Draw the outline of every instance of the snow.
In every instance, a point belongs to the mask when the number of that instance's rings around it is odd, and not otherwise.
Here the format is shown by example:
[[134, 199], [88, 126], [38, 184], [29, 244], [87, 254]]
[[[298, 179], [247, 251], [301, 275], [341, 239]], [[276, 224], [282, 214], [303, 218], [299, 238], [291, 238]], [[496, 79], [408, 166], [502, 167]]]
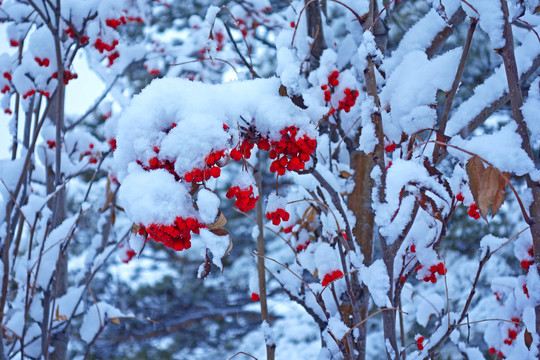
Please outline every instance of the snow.
[[215, 193], [207, 189], [203, 189], [198, 192], [197, 197], [197, 205], [200, 217], [203, 222], [211, 224], [217, 219], [220, 203], [219, 197]]
[[524, 119], [529, 129], [532, 142], [536, 142], [540, 141], [540, 123], [537, 118], [538, 114], [538, 109], [540, 109], [540, 77], [537, 77], [531, 84], [529, 91], [529, 96], [527, 100], [522, 107], [522, 111]]
[[84, 317], [83, 322], [79, 331], [82, 340], [90, 344], [98, 334], [104, 327], [106, 320], [122, 317], [127, 317], [121, 311], [106, 302], [101, 301], [91, 305]]
[[[481, 157], [489, 162], [502, 172], [512, 172], [519, 176], [522, 176], [535, 169], [533, 161], [529, 158], [527, 154], [521, 147], [521, 137], [516, 133], [517, 126], [513, 121], [491, 134], [486, 134], [480, 137], [474, 137], [466, 141], [459, 136], [452, 137], [450, 144], [466, 150]], [[452, 148], [448, 148], [449, 153], [453, 156], [465, 162], [471, 156], [463, 152]]]
[[160, 169], [148, 172], [133, 166], [134, 170], [123, 181], [119, 191], [119, 199], [127, 214], [134, 223], [147, 225], [153, 223], [167, 225], [173, 224], [176, 217], [188, 218], [197, 216], [195, 210], [191, 204], [191, 197], [184, 183], [177, 182], [171, 174], [164, 170]]
[[230, 243], [230, 239], [229, 235], [219, 236], [213, 233], [209, 230], [205, 228], [200, 229], [200, 238], [206, 247], [212, 254], [212, 260], [215, 265], [223, 271], [222, 259], [225, 255]]
[[390, 282], [386, 267], [382, 259], [378, 259], [371, 264], [368, 268], [364, 268], [360, 270], [360, 276], [365, 285], [370, 289], [370, 294], [375, 304], [379, 307], [392, 307], [387, 293], [390, 289]]
[[[464, 5], [463, 8], [469, 17], [475, 18], [479, 18], [479, 25], [488, 35], [493, 49], [500, 49], [504, 47], [505, 43], [503, 35], [503, 30], [504, 20], [502, 11], [500, 1], [488, 0], [472, 0], [469, 2], [471, 6]], [[470, 7], [474, 7], [474, 10]]]
[[386, 136], [392, 141], [399, 143], [402, 131], [410, 135], [434, 127], [437, 118], [436, 111], [431, 105], [436, 104], [436, 96], [437, 90], [449, 91], [453, 82], [461, 54], [462, 48], [455, 48], [429, 61], [425, 52], [417, 50], [411, 51], [405, 55], [400, 63], [390, 75], [380, 95], [383, 120], [383, 126]]

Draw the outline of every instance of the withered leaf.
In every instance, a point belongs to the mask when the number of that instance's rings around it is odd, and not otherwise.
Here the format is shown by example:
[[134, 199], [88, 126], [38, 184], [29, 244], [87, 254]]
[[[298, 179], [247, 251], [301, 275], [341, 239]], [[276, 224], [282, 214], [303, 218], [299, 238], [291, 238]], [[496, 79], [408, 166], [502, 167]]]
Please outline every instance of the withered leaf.
[[529, 350], [532, 343], [533, 339], [531, 334], [526, 328], [524, 334], [524, 339], [525, 345], [526, 345]]
[[340, 175], [344, 178], [350, 178], [352, 176], [349, 172], [342, 170], [341, 172], [340, 170]]
[[226, 225], [227, 221], [226, 217], [225, 217], [221, 211], [219, 211], [218, 214], [218, 216], [215, 222], [211, 224], [207, 225], [207, 226], [209, 230], [214, 230], [222, 228]]
[[480, 185], [480, 181], [484, 171], [484, 166], [482, 161], [478, 156], [474, 156], [469, 159], [466, 165], [466, 171], [469, 178], [469, 186], [476, 204], [478, 204], [478, 194]]
[[491, 209], [492, 218], [496, 214], [505, 199], [506, 180], [505, 179], [499, 170], [491, 166], [485, 169], [480, 180], [478, 195], [478, 200], [477, 204], [482, 215], [485, 220], [490, 207]]
[[113, 322], [115, 324], [119, 324], [119, 319], [117, 318], [110, 318], [111, 322]]
[[429, 214], [434, 218], [442, 222], [443, 222], [443, 218], [441, 214], [441, 211], [437, 206], [435, 202], [432, 198], [421, 192], [416, 197], [417, 202], [421, 208]]
[[211, 262], [209, 254], [209, 250], [207, 248], [205, 257], [205, 261], [202, 265], [201, 263], [202, 271], [200, 271], [200, 276], [198, 276], [202, 279], [204, 279], [210, 274], [211, 270]]
[[210, 229], [210, 233], [211, 232], [218, 236], [224, 236], [229, 235], [229, 232], [222, 228], [217, 228], [219, 229]]

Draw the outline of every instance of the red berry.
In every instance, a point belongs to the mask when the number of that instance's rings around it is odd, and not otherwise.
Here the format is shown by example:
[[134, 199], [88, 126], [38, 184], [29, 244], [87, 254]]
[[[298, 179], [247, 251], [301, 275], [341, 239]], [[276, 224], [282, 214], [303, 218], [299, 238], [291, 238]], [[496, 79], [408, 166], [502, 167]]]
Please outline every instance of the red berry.
[[251, 301], [255, 302], [259, 300], [259, 296], [258, 294], [253, 292], [251, 295]]
[[464, 201], [464, 197], [462, 193], [458, 193], [456, 196], [456, 200], [462, 202]]

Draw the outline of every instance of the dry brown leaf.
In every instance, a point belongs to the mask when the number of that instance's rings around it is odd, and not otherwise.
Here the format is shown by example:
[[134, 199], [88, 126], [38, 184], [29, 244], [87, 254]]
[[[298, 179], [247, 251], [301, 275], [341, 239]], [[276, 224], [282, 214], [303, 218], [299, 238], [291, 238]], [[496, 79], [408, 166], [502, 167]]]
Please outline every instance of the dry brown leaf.
[[534, 15], [535, 14], [540, 12], [540, 5], [536, 7], [534, 11]]
[[222, 228], [227, 224], [227, 220], [226, 218], [221, 211], [219, 211], [217, 219], [214, 223], [207, 225], [208, 229], [210, 230], [214, 230]]
[[340, 171], [340, 175], [344, 178], [346, 178], [346, 179], [351, 177], [352, 176], [349, 172], [342, 170], [344, 171]]
[[510, 179], [510, 173], [506, 172], [499, 176], [499, 186], [498, 191], [495, 198], [494, 199], [491, 207], [491, 211], [492, 217], [496, 215], [503, 203], [506, 197], [506, 191], [505, 191], [507, 184], [507, 179]]
[[440, 209], [437, 207], [435, 201], [424, 193], [420, 193], [416, 198], [417, 202], [421, 208], [429, 214], [434, 218], [442, 222], [444, 222], [441, 213]]
[[492, 166], [485, 169], [480, 180], [477, 205], [484, 219], [487, 221], [487, 214], [491, 207], [492, 218], [496, 214], [505, 199], [506, 180], [503, 176], [500, 171]]
[[530, 332], [526, 329], [525, 330], [524, 335], [524, 339], [525, 345], [526, 345], [529, 350], [532, 343], [533, 339], [533, 338]]
[[114, 324], [118, 324], [120, 323], [118, 318], [110, 318], [110, 321], [114, 323]]
[[54, 321], [67, 321], [68, 319], [66, 315], [60, 314], [59, 313], [59, 306], [57, 306], [56, 310], [55, 317]]
[[229, 235], [229, 232], [222, 228], [217, 228], [219, 229], [210, 229], [211, 232], [218, 236], [224, 236]]
[[318, 275], [318, 268], [315, 268], [314, 273], [313, 271], [313, 276], [315, 279]]
[[134, 223], [132, 226], [131, 231], [131, 233], [135, 233], [135, 234], [139, 232], [140, 228], [140, 226], [139, 225]]
[[482, 161], [478, 156], [474, 156], [469, 159], [466, 165], [466, 171], [469, 178], [469, 186], [476, 204], [478, 204], [478, 195], [480, 183], [480, 180], [483, 174], [484, 170], [484, 166]]

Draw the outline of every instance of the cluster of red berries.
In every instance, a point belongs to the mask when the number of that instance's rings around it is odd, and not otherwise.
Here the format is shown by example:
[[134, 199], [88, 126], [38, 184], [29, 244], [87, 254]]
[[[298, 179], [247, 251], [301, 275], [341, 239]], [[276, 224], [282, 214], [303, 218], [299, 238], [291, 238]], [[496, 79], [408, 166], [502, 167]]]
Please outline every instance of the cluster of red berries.
[[528, 297], [526, 298], [530, 298], [529, 292], [526, 284], [524, 284], [522, 288], [523, 289], [523, 293]]
[[[137, 164], [141, 166], [145, 170], [147, 171], [159, 169], [164, 169], [174, 176], [176, 181], [180, 181], [180, 176], [176, 173], [174, 169], [175, 163], [174, 161], [164, 160], [159, 159], [155, 156], [148, 161], [148, 165], [144, 165], [140, 160], [137, 160]], [[160, 150], [157, 146], [153, 148], [156, 154], [159, 153]], [[114, 146], [116, 149], [116, 140], [114, 139]], [[110, 148], [112, 149], [112, 144]]]
[[9, 81], [13, 80], [12, 79], [12, 75], [8, 72], [4, 72], [3, 75], [3, 77]]
[[308, 240], [303, 243], [297, 245], [297, 251], [300, 252], [306, 249], [307, 249], [308, 245], [310, 244], [310, 240]]
[[427, 282], [431, 281], [432, 283], [436, 283], [437, 279], [436, 275], [437, 273], [440, 275], [445, 275], [447, 272], [447, 270], [442, 262], [436, 265], [432, 265], [429, 269], [431, 273], [430, 275], [423, 278], [423, 281]]
[[105, 20], [106, 25], [116, 30], [118, 26], [122, 25], [127, 23], [126, 18], [123, 16], [122, 16], [118, 19], [113, 18], [107, 19]]
[[107, 139], [109, 140], [107, 141], [110, 147], [111, 151], [115, 151], [117, 147], [117, 143], [115, 138], [109, 138], [111, 139]]
[[393, 142], [385, 146], [385, 151], [388, 153], [392, 152], [396, 149], [397, 145], [396, 146], [395, 142]]
[[[534, 264], [534, 260], [524, 260], [526, 259], [522, 260], [520, 265], [524, 270], [529, 271], [530, 266], [533, 264]], [[534, 247], [531, 247], [528, 251], [528, 253], [531, 258], [533, 257]]]
[[322, 281], [322, 286], [326, 286], [328, 285], [335, 280], [342, 277], [343, 275], [342, 271], [340, 270], [335, 270], [325, 275]]
[[253, 186], [251, 185], [248, 187], [250, 188], [242, 189], [238, 186], [235, 186], [229, 189], [225, 196], [229, 199], [233, 199], [231, 198], [236, 197], [235, 206], [240, 210], [244, 212], [248, 212], [254, 208], [257, 201], [258, 201], [259, 197], [254, 195], [253, 190]]
[[251, 295], [251, 301], [255, 302], [259, 300], [259, 294], [258, 294], [254, 292]]
[[251, 157], [251, 150], [253, 149], [254, 145], [254, 144], [246, 140], [243, 140], [237, 147], [231, 150], [230, 155], [231, 158], [236, 161], [240, 161], [243, 158], [247, 159]]
[[274, 160], [271, 164], [270, 171], [279, 173], [277, 175], [284, 175], [286, 170], [292, 171], [299, 170], [303, 170], [305, 167], [305, 163], [310, 160], [310, 155], [316, 150], [316, 140], [308, 137], [307, 135], [297, 138], [298, 127], [290, 126], [280, 131], [282, 138], [278, 141], [272, 141], [269, 145], [267, 141], [261, 140], [258, 145], [260, 149], [265, 150], [271, 148], [269, 155], [269, 158]]
[[32, 89], [23, 94], [23, 99], [25, 99], [29, 97], [34, 95], [36, 92], [36, 90], [34, 89]]
[[56, 146], [56, 141], [52, 140], [47, 140], [46, 142], [49, 149], [54, 149]]
[[505, 359], [503, 358], [505, 358], [504, 354], [500, 351], [496, 352], [498, 351], [496, 349], [492, 347], [493, 348], [489, 348], [489, 350], [488, 350], [491, 355], [495, 355], [497, 352], [497, 358]]
[[423, 341], [424, 343], [425, 338], [422, 336], [418, 336], [416, 339], [416, 343], [418, 350], [422, 351], [424, 348]]
[[134, 250], [130, 249], [126, 251], [125, 256], [122, 260], [123, 263], [129, 263], [136, 254]]
[[[517, 338], [517, 332], [515, 329], [509, 328], [508, 331], [508, 336], [504, 341], [504, 343], [508, 345], [512, 345], [513, 341]], [[515, 324], [516, 326], [517, 328], [517, 324]]]
[[[65, 31], [68, 36], [73, 39], [76, 35], [74, 29], [72, 29], [71, 27], [65, 30]], [[81, 44], [85, 44], [87, 43], [89, 39], [88, 36], [84, 35], [80, 37], [80, 40]]]
[[288, 221], [290, 217], [290, 214], [282, 208], [278, 208], [273, 212], [267, 212], [266, 215], [267, 219], [272, 221], [273, 225], [279, 225], [282, 220], [284, 221]]
[[[66, 85], [68, 84], [70, 80], [77, 79], [78, 77], [78, 75], [68, 70], [64, 70], [63, 75], [63, 81], [64, 85]], [[58, 79], [58, 73], [56, 72], [52, 74], [52, 78], [54, 79]]]
[[108, 55], [107, 58], [109, 62], [107, 66], [109, 67], [113, 65], [115, 60], [120, 57], [120, 55], [118, 51], [115, 51]]
[[220, 176], [221, 170], [217, 165], [216, 167], [217, 162], [221, 160], [224, 156], [225, 150], [221, 150], [210, 154], [206, 157], [205, 161], [207, 168], [203, 169], [195, 169], [188, 173], [183, 176], [187, 182], [202, 182], [203, 180], [207, 180], [212, 177], [216, 178]]
[[476, 220], [480, 218], [480, 215], [478, 206], [474, 203], [472, 204], [471, 204], [467, 212], [468, 215]]
[[217, 51], [221, 51], [223, 49], [224, 45], [224, 41], [225, 37], [223, 33], [221, 31], [217, 31], [215, 35], [215, 38], [217, 42], [217, 46], [216, 49]]
[[118, 44], [119, 43], [118, 40], [115, 40], [110, 44], [105, 43], [101, 38], [98, 38], [94, 44], [94, 47], [101, 53], [103, 53], [105, 51], [113, 51]]
[[47, 98], [51, 97], [50, 96], [50, 93], [48, 91], [40, 90], [39, 89], [39, 94]]
[[181, 217], [177, 217], [172, 225], [151, 224], [147, 227], [140, 225], [139, 235], [143, 235], [147, 233], [149, 238], [153, 239], [154, 241], [163, 243], [167, 247], [177, 251], [181, 251], [185, 249], [189, 249], [191, 246], [191, 233], [199, 234], [201, 228], [206, 226], [194, 218], [188, 218], [184, 219]]
[[89, 163], [94, 164], [96, 164], [98, 160], [96, 156], [94, 156], [93, 148], [94, 150], [94, 145], [95, 144], [91, 143], [89, 145], [89, 150], [83, 153], [83, 156], [90, 156], [89, 161]]
[[464, 201], [464, 197], [462, 193], [458, 193], [456, 196], [456, 200], [460, 202], [463, 202]]
[[2, 87], [1, 93], [5, 94], [6, 93], [10, 91], [11, 89], [9, 85], [5, 85], [3, 89]]
[[350, 112], [351, 107], [355, 105], [357, 97], [358, 97], [359, 93], [357, 90], [350, 90], [349, 88], [345, 88], [344, 92], [345, 94], [345, 98], [339, 101], [338, 108], [338, 110], [343, 110], [347, 113]]
[[40, 66], [44, 67], [48, 67], [50, 64], [50, 60], [48, 58], [44, 58], [42, 59], [38, 57], [35, 57], [34, 59], [38, 64]]

